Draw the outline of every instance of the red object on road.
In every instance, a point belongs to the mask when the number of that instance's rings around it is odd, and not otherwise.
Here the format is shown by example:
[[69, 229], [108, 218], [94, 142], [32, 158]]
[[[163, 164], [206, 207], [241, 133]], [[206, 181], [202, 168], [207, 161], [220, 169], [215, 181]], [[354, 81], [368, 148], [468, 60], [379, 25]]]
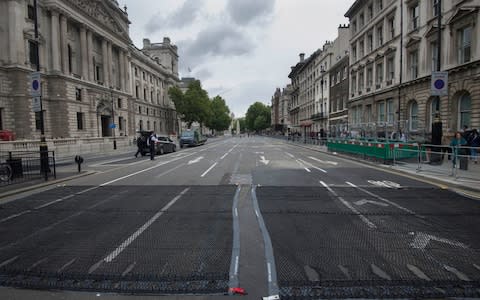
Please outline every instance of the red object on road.
[[15, 135], [12, 131], [8, 130], [1, 130], [0, 133], [0, 140], [5, 141], [11, 141], [15, 140]]
[[247, 295], [247, 292], [242, 288], [238, 288], [239, 287], [235, 288], [230, 288], [229, 290], [230, 294], [236, 295], [234, 294], [241, 295]]

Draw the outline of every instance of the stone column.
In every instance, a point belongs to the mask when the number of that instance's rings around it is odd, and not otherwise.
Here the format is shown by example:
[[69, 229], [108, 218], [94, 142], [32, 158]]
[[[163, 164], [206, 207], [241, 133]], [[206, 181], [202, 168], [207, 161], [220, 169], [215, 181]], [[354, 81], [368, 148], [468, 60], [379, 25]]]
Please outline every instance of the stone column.
[[103, 71], [103, 79], [104, 85], [108, 87], [109, 85], [109, 80], [108, 63], [108, 59], [107, 42], [104, 38], [102, 41], [102, 53]]
[[8, 39], [9, 44], [8, 48], [9, 54], [9, 61], [13, 64], [19, 64], [23, 65], [26, 61], [25, 49], [27, 49], [24, 44], [23, 27], [20, 22], [24, 19], [22, 4], [18, 1], [8, 1]]
[[59, 13], [56, 11], [52, 10], [51, 13], [51, 23], [52, 33], [51, 37], [52, 51], [52, 67], [53, 71], [61, 72], [60, 59], [60, 46], [59, 25]]
[[67, 20], [66, 16], [62, 14], [60, 17], [60, 34], [61, 52], [62, 70], [64, 74], [70, 74], [69, 70], [68, 59], [68, 44], [67, 37], [68, 39], [67, 24]]
[[125, 81], [125, 76], [126, 78], [125, 69], [125, 64], [124, 59], [125, 61], [125, 55], [123, 49], [120, 49], [119, 52], [119, 63], [120, 81], [120, 86], [122, 91], [125, 91], [125, 86], [126, 88]]
[[94, 75], [95, 69], [93, 65], [93, 51], [94, 47], [93, 42], [93, 35], [91, 30], [87, 30], [87, 64], [88, 76], [88, 80], [92, 82], [94, 81]]
[[107, 58], [108, 56], [107, 64], [108, 68], [107, 69], [109, 73], [109, 87], [116, 88], [116, 82], [113, 71], [113, 61], [112, 44], [113, 43], [109, 42], [107, 44]]
[[88, 59], [87, 42], [87, 35], [86, 31], [87, 31], [85, 26], [81, 26], [80, 29], [80, 40], [82, 68], [82, 78], [83, 80], [87, 80], [88, 76], [88, 67], [89, 63]]

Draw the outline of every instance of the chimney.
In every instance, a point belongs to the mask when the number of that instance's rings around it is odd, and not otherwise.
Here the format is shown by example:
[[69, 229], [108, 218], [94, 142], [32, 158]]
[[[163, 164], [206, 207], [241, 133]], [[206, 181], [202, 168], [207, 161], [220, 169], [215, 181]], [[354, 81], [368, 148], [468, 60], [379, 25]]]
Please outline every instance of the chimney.
[[144, 50], [145, 48], [149, 48], [151, 47], [151, 43], [149, 39], [145, 38], [144, 40], [143, 38], [143, 46]]
[[169, 37], [164, 37], [163, 40], [163, 44], [165, 45], [169, 45], [170, 43], [171, 42]]
[[305, 58], [305, 53], [301, 53], [299, 54], [300, 60], [300, 62], [303, 62]]

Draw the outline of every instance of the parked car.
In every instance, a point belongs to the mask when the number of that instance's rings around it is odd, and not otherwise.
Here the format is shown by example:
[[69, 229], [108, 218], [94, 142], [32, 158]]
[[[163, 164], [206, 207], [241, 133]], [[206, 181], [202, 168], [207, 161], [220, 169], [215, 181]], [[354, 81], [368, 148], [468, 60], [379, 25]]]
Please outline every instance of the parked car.
[[205, 144], [207, 140], [207, 138], [199, 133], [198, 131], [192, 131], [188, 130], [190, 131], [185, 131], [181, 134], [179, 142], [181, 149], [185, 146], [196, 146]]
[[[157, 155], [161, 155], [165, 153], [169, 153], [177, 151], [176, 150], [176, 146], [175, 142], [168, 137], [169, 136], [157, 135], [158, 140], [155, 144], [155, 154]], [[144, 156], [150, 153], [150, 149], [147, 145], [147, 141], [150, 136], [152, 132], [153, 131], [137, 131], [140, 135], [136, 141], [140, 140], [141, 148], [141, 155]]]

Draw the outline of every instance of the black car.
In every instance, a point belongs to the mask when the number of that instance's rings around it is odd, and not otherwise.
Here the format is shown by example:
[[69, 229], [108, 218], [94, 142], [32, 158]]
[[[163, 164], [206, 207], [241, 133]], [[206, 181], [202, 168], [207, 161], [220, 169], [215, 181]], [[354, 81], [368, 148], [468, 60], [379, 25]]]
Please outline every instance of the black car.
[[[176, 144], [167, 136], [157, 135], [157, 140], [158, 140], [155, 144], [155, 155], [161, 155], [165, 153], [170, 153], [176, 151]], [[152, 133], [151, 131], [138, 131], [140, 135], [137, 140], [137, 146], [141, 147], [141, 155], [144, 156], [150, 153], [150, 149], [146, 142]]]
[[179, 142], [181, 149], [185, 146], [196, 146], [205, 144], [207, 140], [207, 138], [199, 133], [198, 131], [192, 131], [188, 130], [190, 131], [185, 131], [181, 134]]

